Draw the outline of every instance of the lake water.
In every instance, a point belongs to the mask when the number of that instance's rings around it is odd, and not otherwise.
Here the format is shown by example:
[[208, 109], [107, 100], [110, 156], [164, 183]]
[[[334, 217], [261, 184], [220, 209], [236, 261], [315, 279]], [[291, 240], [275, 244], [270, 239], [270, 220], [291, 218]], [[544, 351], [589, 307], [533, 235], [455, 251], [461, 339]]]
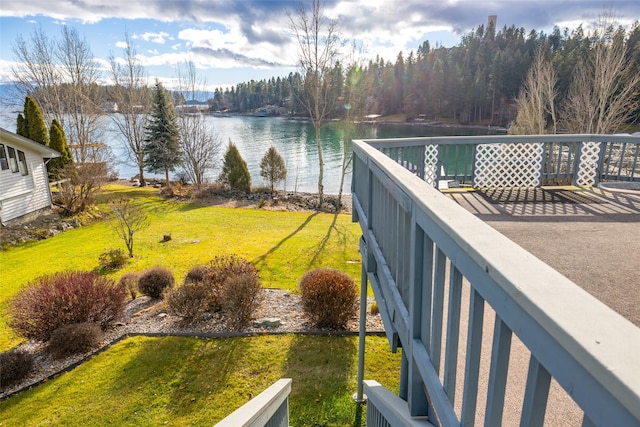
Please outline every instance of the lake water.
[[[260, 161], [269, 147], [273, 145], [284, 159], [288, 173], [286, 181], [280, 183], [278, 188], [289, 191], [310, 192], [317, 192], [318, 170], [318, 158], [313, 127], [309, 122], [270, 117], [230, 116], [208, 116], [209, 120], [222, 145], [216, 167], [208, 174], [212, 181], [219, 175], [223, 155], [229, 140], [235, 144], [248, 166], [253, 186], [267, 185], [260, 175]], [[487, 129], [477, 128], [416, 126], [400, 124], [391, 125], [381, 124], [362, 124], [354, 139], [428, 136], [479, 135], [487, 134]], [[328, 194], [337, 194], [339, 190], [343, 145], [343, 131], [340, 125], [332, 123], [324, 127], [322, 133], [322, 143], [325, 166], [324, 181], [324, 191]], [[137, 174], [137, 167], [126, 162], [126, 152], [115, 134], [108, 130], [114, 126], [106, 116], [103, 122], [108, 131], [104, 133], [104, 140], [112, 149], [116, 163], [114, 168], [120, 178], [129, 179]], [[15, 114], [0, 114], [0, 126], [15, 132]], [[350, 192], [351, 173], [345, 177], [344, 192]]]

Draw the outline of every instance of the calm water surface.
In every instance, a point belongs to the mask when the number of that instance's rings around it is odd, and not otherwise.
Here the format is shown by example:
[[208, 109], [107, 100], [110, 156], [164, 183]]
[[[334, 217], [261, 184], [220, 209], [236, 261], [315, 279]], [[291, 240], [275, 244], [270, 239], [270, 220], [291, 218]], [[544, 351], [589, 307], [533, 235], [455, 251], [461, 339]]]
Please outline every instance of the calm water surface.
[[[222, 144], [216, 166], [208, 175], [212, 181], [219, 175], [223, 156], [229, 140], [234, 143], [247, 163], [251, 176], [253, 186], [267, 185], [260, 175], [260, 161], [269, 147], [273, 145], [284, 159], [288, 173], [286, 181], [279, 184], [279, 188], [289, 191], [316, 192], [318, 177], [318, 158], [313, 127], [309, 122], [279, 118], [237, 116], [220, 117], [209, 115], [208, 120]], [[377, 138], [464, 135], [477, 135], [488, 134], [486, 129], [451, 127], [439, 127], [373, 124], [363, 124], [355, 133], [354, 138]], [[325, 165], [324, 182], [324, 191], [328, 194], [337, 194], [339, 190], [343, 147], [344, 132], [340, 124], [329, 124], [322, 130], [322, 145]], [[137, 174], [137, 167], [127, 162], [126, 152], [113, 129], [112, 121], [107, 116], [102, 120], [105, 128], [103, 139], [112, 149], [116, 163], [114, 167], [120, 178], [129, 179]], [[2, 117], [1, 125], [11, 131], [15, 131], [15, 115], [9, 114]], [[345, 177], [344, 192], [350, 192], [350, 184], [351, 176], [350, 171]], [[351, 149], [349, 140], [347, 150]]]

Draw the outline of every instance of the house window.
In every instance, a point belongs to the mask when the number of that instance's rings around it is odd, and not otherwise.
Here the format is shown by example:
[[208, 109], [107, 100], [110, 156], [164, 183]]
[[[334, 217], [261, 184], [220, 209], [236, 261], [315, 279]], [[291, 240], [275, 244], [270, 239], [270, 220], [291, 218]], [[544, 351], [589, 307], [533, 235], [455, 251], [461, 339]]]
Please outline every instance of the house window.
[[4, 144], [0, 144], [0, 168], [1, 170], [5, 170], [9, 169], [9, 166], [7, 158], [5, 149]]
[[22, 151], [18, 150], [18, 157], [19, 169], [22, 175], [25, 176], [29, 174], [26, 160], [25, 153]]
[[14, 148], [7, 146], [9, 164], [11, 171], [15, 173], [19, 171], [16, 153]]

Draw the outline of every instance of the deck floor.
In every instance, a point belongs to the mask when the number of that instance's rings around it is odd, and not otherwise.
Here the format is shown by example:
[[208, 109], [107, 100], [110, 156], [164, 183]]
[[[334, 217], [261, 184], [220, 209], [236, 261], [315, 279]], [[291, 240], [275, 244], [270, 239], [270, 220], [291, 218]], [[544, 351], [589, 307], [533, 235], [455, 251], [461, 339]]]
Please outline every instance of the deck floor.
[[481, 191], [449, 192], [451, 198], [503, 234], [558, 271], [640, 328], [640, 191], [593, 188], [559, 187], [520, 189], [500, 189]]

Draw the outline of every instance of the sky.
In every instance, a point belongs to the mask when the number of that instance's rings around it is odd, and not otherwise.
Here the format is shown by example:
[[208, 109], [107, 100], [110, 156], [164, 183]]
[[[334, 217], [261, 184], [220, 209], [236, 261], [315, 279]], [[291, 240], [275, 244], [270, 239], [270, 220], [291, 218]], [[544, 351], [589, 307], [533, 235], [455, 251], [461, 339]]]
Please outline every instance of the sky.
[[[16, 64], [12, 48], [18, 35], [28, 41], [34, 29], [40, 26], [51, 39], [59, 38], [61, 27], [66, 25], [75, 29], [86, 38], [99, 65], [106, 71], [110, 54], [121, 57], [125, 34], [129, 35], [141, 62], [146, 67], [151, 82], [158, 77], [168, 88], [175, 87], [178, 65], [191, 61], [196, 65], [198, 75], [209, 88], [234, 86], [238, 83], [287, 75], [296, 69], [297, 42], [290, 28], [289, 14], [294, 13], [300, 4], [310, 8], [310, 0], [294, 1], [266, 0], [62, 0], [0, 0], [0, 83], [11, 82], [11, 68]], [[459, 44], [462, 35], [486, 23], [489, 15], [497, 15], [497, 28], [514, 25], [523, 29], [551, 32], [554, 26], [572, 29], [581, 24], [586, 28], [591, 27], [602, 13], [609, 10], [622, 25], [629, 25], [640, 18], [640, 0], [628, 1], [541, 0], [537, 1], [493, 0], [325, 0], [324, 14], [337, 22], [342, 38], [357, 42], [358, 56], [364, 63], [377, 56], [394, 63], [400, 51], [406, 56], [427, 40], [433, 45], [449, 47]]]

